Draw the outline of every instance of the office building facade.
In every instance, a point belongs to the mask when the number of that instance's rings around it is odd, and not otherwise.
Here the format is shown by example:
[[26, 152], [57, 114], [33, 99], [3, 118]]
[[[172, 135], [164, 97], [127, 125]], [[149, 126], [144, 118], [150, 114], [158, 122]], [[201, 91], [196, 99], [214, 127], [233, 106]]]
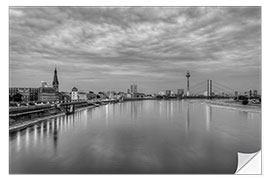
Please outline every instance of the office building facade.
[[130, 93], [133, 94], [139, 92], [137, 90], [137, 86], [138, 85], [135, 84], [131, 85]]
[[12, 97], [16, 94], [21, 94], [22, 96], [22, 101], [28, 102], [29, 101], [37, 101], [38, 99], [39, 88], [35, 88], [19, 87], [12, 87], [10, 88], [9, 89], [9, 96]]

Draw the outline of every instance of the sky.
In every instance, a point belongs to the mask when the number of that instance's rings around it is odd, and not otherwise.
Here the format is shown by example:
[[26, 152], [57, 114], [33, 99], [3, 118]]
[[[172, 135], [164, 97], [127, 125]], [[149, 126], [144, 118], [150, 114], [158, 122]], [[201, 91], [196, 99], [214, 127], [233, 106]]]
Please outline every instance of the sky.
[[231, 90], [243, 91], [253, 89], [261, 90], [261, 7], [255, 7], [30, 7], [10, 7], [9, 12], [9, 81], [10, 87], [41, 87], [41, 80], [52, 84], [54, 67], [57, 67], [60, 90], [69, 92], [74, 86], [83, 91], [121, 91], [126, 92], [131, 84], [138, 84], [138, 92], [151, 93], [168, 90], [186, 89], [186, 72], [190, 71], [190, 91], [196, 91], [196, 87], [201, 85], [206, 88], [206, 80], [211, 79], [214, 85], [219, 84]]

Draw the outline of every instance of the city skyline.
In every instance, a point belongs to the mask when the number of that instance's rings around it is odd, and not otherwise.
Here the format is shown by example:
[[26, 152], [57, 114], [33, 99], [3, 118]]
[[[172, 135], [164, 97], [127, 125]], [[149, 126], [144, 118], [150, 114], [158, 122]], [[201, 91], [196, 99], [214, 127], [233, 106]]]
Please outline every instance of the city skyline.
[[134, 83], [138, 85], [138, 91], [149, 93], [155, 93], [163, 90], [170, 89], [175, 91], [180, 88], [186, 89], [186, 71], [190, 70], [191, 76], [190, 81], [191, 89], [193, 84], [210, 79], [220, 82], [238, 91], [245, 91], [251, 89], [257, 89], [261, 92], [261, 7], [212, 7], [136, 8], [69, 8], [65, 7], [55, 8], [36, 8], [10, 8], [10, 86], [33, 87], [39, 87], [42, 81], [53, 82], [52, 71], [57, 66], [60, 91], [70, 91], [75, 85], [78, 89], [91, 90], [95, 92], [111, 90], [124, 91]]

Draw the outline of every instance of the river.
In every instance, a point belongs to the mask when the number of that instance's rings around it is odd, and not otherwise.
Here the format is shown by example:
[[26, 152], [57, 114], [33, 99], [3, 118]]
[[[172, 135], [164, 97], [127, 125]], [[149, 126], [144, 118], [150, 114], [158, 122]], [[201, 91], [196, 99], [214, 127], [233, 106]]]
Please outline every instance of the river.
[[53, 174], [92, 174], [103, 173], [108, 174], [123, 173], [134, 174], [138, 173], [145, 174], [160, 173], [164, 174], [171, 173], [184, 174], [204, 173], [208, 174], [219, 173], [223, 174], [234, 173], [237, 167], [237, 152], [252, 153], [261, 150], [261, 113], [241, 111], [211, 106], [205, 103], [197, 101], [173, 100], [147, 100], [143, 101], [133, 101], [106, 105], [94, 108], [83, 109], [72, 115], [52, 118], [27, 128], [10, 134], [9, 139], [9, 158], [10, 174], [44, 174], [48, 173]]

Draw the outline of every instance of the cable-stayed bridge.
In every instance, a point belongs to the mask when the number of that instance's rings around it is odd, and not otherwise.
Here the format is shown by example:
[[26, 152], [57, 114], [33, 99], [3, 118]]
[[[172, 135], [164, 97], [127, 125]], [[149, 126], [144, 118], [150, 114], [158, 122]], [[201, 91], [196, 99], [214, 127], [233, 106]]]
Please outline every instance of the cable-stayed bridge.
[[215, 98], [235, 98], [233, 97], [237, 96], [236, 91], [226, 85], [216, 81], [210, 80], [203, 80], [205, 81], [197, 82], [199, 83], [189, 85], [189, 91], [190, 92], [186, 93], [185, 98], [206, 98], [210, 99]]

